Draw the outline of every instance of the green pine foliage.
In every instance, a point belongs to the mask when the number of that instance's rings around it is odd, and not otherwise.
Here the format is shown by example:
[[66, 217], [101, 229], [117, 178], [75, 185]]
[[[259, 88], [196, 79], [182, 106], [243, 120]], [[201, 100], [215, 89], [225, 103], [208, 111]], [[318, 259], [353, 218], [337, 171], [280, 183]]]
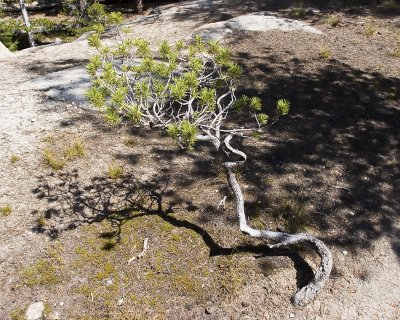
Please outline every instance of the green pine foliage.
[[[194, 148], [199, 135], [212, 137], [221, 141], [228, 134], [238, 134], [258, 132], [289, 112], [290, 102], [284, 99], [279, 100], [271, 122], [260, 97], [236, 96], [236, 81], [242, 74], [242, 68], [232, 60], [229, 50], [215, 41], [206, 42], [200, 37], [196, 37], [192, 43], [186, 45], [182, 40], [172, 44], [161, 40], [156, 51], [145, 39], [123, 39], [119, 32], [120, 41], [113, 45], [106, 45], [101, 41], [100, 30], [88, 38], [89, 45], [97, 49], [98, 54], [92, 57], [86, 67], [94, 85], [85, 93], [88, 100], [103, 112], [106, 119], [112, 126], [117, 126], [124, 121], [154, 129], [163, 129], [182, 147], [190, 150]], [[239, 115], [248, 119], [248, 126], [237, 128], [231, 125]]]

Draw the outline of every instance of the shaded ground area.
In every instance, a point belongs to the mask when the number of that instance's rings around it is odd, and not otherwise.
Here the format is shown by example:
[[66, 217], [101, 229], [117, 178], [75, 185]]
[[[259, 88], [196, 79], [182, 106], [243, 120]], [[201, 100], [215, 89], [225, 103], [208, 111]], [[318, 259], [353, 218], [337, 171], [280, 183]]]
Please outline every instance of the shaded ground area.
[[[223, 40], [232, 51], [233, 58], [244, 67], [244, 76], [238, 87], [239, 92], [262, 97], [266, 109], [273, 108], [278, 98], [291, 100], [291, 114], [259, 140], [244, 139], [241, 146], [249, 155], [248, 166], [240, 173], [250, 220], [253, 226], [292, 231], [307, 230], [327, 242], [332, 250], [335, 266], [330, 282], [313, 303], [300, 310], [290, 305], [290, 296], [308, 281], [319, 260], [308, 248], [299, 247], [276, 251], [268, 250], [265, 243], [250, 240], [238, 231], [233, 201], [219, 157], [205, 144], [200, 144], [193, 153], [182, 152], [162, 133], [135, 129], [124, 124], [117, 128], [109, 127], [95, 111], [83, 106], [46, 98], [45, 92], [26, 87], [26, 81], [48, 73], [82, 65], [90, 52], [85, 41], [40, 49], [35, 53], [25, 52], [10, 60], [2, 61], [1, 110], [2, 158], [0, 207], [10, 204], [12, 212], [1, 217], [0, 283], [5, 292], [0, 298], [0, 318], [13, 319], [24, 314], [30, 302], [45, 301], [47, 315], [57, 311], [63, 319], [188, 319], [395, 319], [399, 317], [397, 290], [399, 279], [399, 191], [400, 183], [399, 80], [400, 60], [392, 54], [396, 49], [399, 33], [393, 18], [339, 13], [340, 23], [336, 28], [326, 23], [327, 13], [323, 12], [306, 18], [322, 35], [300, 32], [239, 32]], [[216, 22], [259, 10], [284, 9], [285, 2], [245, 2], [204, 1], [204, 7], [197, 7], [185, 2], [170, 11], [163, 9], [151, 19], [133, 24], [132, 35], [147, 37], [155, 43], [160, 36], [166, 39], [188, 38], [204, 21]], [[142, 250], [144, 237], [149, 239], [149, 249], [143, 258], [128, 265], [127, 261]], [[226, 210], [217, 210], [218, 203], [225, 196], [229, 197]], [[282, 17], [289, 17], [289, 12], [278, 11]]]

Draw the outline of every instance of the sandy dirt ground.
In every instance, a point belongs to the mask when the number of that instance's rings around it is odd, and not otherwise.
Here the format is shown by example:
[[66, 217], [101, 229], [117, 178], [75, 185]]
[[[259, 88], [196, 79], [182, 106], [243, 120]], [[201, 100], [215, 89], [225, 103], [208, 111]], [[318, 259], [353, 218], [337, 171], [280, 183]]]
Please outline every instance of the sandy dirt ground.
[[[296, 199], [304, 205], [307, 216], [306, 229], [327, 242], [333, 253], [334, 268], [330, 281], [311, 304], [303, 308], [294, 308], [290, 302], [290, 297], [318, 264], [318, 258], [306, 249], [262, 253], [263, 243], [254, 243], [239, 233], [233, 212], [234, 202], [229, 201], [226, 213], [218, 214], [216, 207], [223, 196], [229, 194], [224, 175], [203, 147], [192, 155], [180, 154], [168, 139], [151, 132], [139, 133], [125, 125], [118, 128], [109, 127], [97, 112], [84, 103], [48, 97], [45, 91], [30, 86], [33, 80], [55, 72], [83, 66], [93, 52], [85, 40], [64, 44], [25, 50], [0, 61], [0, 207], [12, 207], [10, 215], [0, 215], [0, 319], [17, 319], [32, 302], [46, 301], [48, 319], [130, 319], [139, 318], [200, 319], [400, 319], [400, 248], [399, 199], [400, 183], [400, 59], [391, 55], [400, 41], [400, 29], [393, 16], [377, 16], [368, 11], [338, 13], [341, 23], [335, 28], [321, 22], [331, 13], [323, 10], [305, 17], [303, 21], [322, 32], [318, 34], [301, 31], [239, 31], [220, 40], [231, 49], [234, 60], [244, 66], [244, 78], [237, 89], [263, 97], [265, 104], [273, 104], [276, 99], [284, 97], [292, 102], [292, 113], [262, 140], [248, 143], [249, 166], [242, 174], [248, 209], [256, 212], [251, 220], [275, 228], [285, 228], [285, 215], [273, 214], [284, 199]], [[162, 232], [179, 234], [186, 227], [194, 233], [182, 246], [187, 248], [172, 258], [184, 261], [195, 251], [194, 263], [208, 270], [219, 270], [214, 283], [207, 283], [207, 273], [198, 273], [192, 262], [182, 263], [183, 268], [193, 268], [193, 282], [201, 281], [202, 294], [191, 294], [170, 284], [167, 276], [160, 278], [164, 286], [142, 287], [138, 283], [150, 278], [148, 270], [141, 278], [130, 278], [132, 296], [130, 302], [120, 306], [117, 297], [110, 307], [98, 288], [84, 294], [82, 287], [92, 272], [76, 262], [79, 258], [78, 245], [86, 241], [87, 228], [96, 228], [94, 221], [73, 225], [60, 212], [81, 212], [74, 207], [82, 197], [89, 199], [93, 192], [105, 193], [113, 188], [128, 192], [133, 180], [144, 185], [167, 173], [170, 178], [166, 200], [178, 203], [187, 224], [165, 219], [170, 226], [157, 233], [144, 220], [134, 247], [139, 253], [143, 236], [150, 236], [150, 254], [134, 271], [139, 275], [148, 267], [153, 270], [158, 257], [156, 249], [178, 238], [165, 240]], [[172, 41], [191, 38], [196, 29], [207, 23], [223, 21], [240, 15], [269, 10], [279, 17], [288, 18], [291, 13], [273, 2], [237, 1], [198, 1], [158, 7], [149, 16], [130, 22], [132, 36], [145, 38], [155, 45], [161, 39]], [[50, 147], [57, 151], [77, 139], [86, 143], [86, 156], [69, 163], [60, 171], [56, 172], [44, 164], [43, 155]], [[30, 284], [26, 271], [40, 259], [55, 259], [49, 250], [62, 245], [59, 256], [61, 281]], [[117, 183], [102, 179], [112, 163], [121, 163], [130, 178]], [[148, 290], [155, 300], [134, 300], [135, 290]], [[220, 248], [231, 248], [230, 265], [219, 260], [225, 251]], [[112, 204], [124, 196], [117, 192], [107, 200]], [[69, 196], [72, 187], [79, 189], [79, 195]], [[231, 272], [229, 286], [225, 282], [226, 273]], [[329, 57], [321, 58], [322, 50], [329, 51]], [[76, 172], [77, 184], [70, 183]], [[48, 221], [42, 222], [43, 213]]]

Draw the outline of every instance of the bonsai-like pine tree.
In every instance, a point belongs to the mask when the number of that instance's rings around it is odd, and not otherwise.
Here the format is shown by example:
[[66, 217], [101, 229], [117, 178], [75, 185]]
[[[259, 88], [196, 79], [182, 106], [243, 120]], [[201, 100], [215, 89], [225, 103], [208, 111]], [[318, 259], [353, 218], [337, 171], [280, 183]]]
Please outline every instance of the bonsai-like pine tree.
[[[324, 243], [308, 233], [289, 234], [284, 232], [255, 229], [248, 224], [244, 208], [244, 197], [234, 171], [244, 165], [247, 157], [244, 151], [235, 148], [232, 144], [236, 138], [256, 134], [266, 129], [289, 112], [290, 103], [284, 99], [278, 100], [272, 114], [263, 113], [261, 98], [242, 95], [237, 97], [235, 84], [242, 73], [240, 66], [232, 61], [228, 50], [215, 41], [205, 42], [199, 37], [189, 44], [179, 41], [172, 45], [164, 41], [160, 43], [157, 51], [152, 50], [148, 41], [141, 39], [124, 39], [124, 35], [119, 33], [117, 43], [113, 45], [106, 45], [101, 41], [99, 31], [88, 39], [90, 45], [98, 49], [98, 54], [92, 57], [87, 66], [87, 71], [93, 79], [93, 84], [86, 94], [90, 102], [102, 112], [110, 123], [116, 126], [124, 120], [140, 126], [163, 130], [183, 148], [190, 150], [194, 148], [199, 140], [210, 142], [214, 148], [222, 152], [229, 158], [224, 164], [226, 168], [229, 182], [235, 197], [236, 207], [240, 230], [252, 237], [259, 238], [273, 242], [269, 247], [274, 248], [302, 243], [309, 243], [321, 257], [321, 263], [313, 279], [309, 284], [297, 291], [292, 300], [294, 305], [303, 306], [311, 301], [328, 280], [332, 267], [332, 259], [330, 251]], [[235, 121], [239, 116], [248, 119], [247, 126], [238, 126]]]

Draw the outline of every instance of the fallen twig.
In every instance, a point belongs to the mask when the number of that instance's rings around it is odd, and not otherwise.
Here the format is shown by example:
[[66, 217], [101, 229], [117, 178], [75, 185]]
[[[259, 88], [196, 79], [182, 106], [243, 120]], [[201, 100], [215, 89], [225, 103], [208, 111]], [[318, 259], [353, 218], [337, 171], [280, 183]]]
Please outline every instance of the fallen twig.
[[129, 264], [133, 261], [137, 259], [139, 259], [143, 257], [146, 252], [148, 248], [148, 238], [145, 238], [143, 244], [143, 248], [142, 252], [138, 255], [135, 256], [128, 260], [128, 264]]

